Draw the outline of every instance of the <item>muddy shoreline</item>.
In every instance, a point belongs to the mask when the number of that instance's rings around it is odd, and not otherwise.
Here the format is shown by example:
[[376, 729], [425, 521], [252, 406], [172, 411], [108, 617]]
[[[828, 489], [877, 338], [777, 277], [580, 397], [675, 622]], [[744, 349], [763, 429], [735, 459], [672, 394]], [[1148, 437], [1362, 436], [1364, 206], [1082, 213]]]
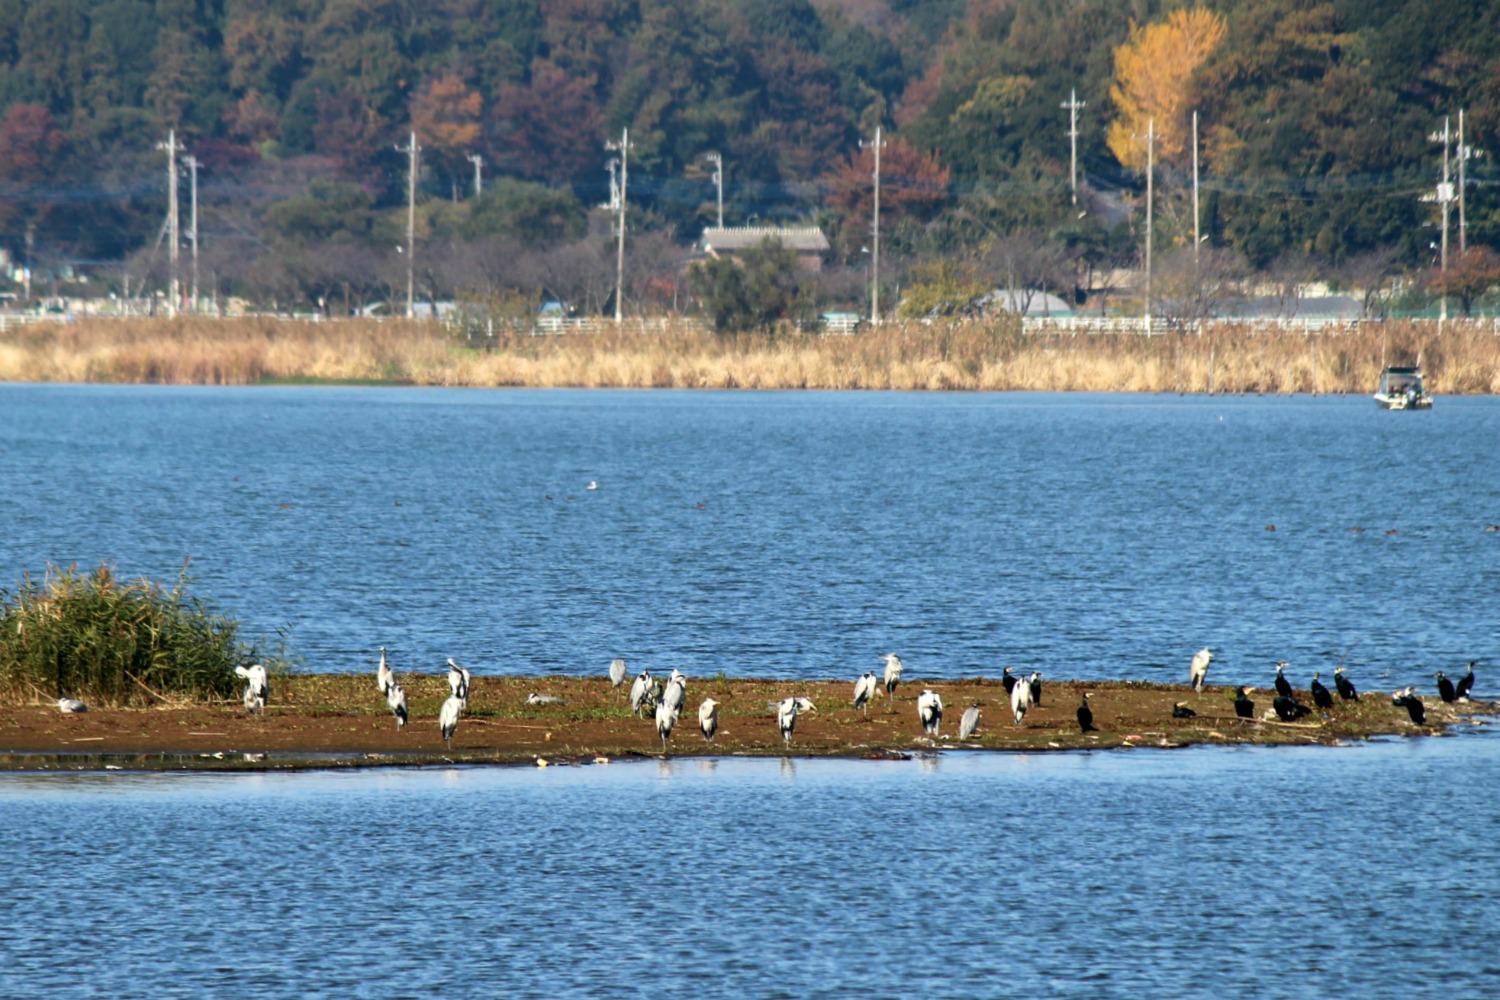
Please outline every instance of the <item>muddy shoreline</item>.
[[[402, 676], [411, 704], [411, 723], [399, 731], [371, 676], [300, 675], [274, 679], [266, 717], [248, 717], [238, 702], [130, 708], [92, 708], [84, 714], [64, 715], [50, 702], [0, 707], [0, 770], [281, 770], [450, 764], [545, 765], [595, 763], [665, 755], [654, 722], [630, 714], [627, 684], [617, 690], [601, 677], [475, 678], [469, 707], [449, 747], [444, 745], [435, 719], [447, 689], [445, 676]], [[1043, 699], [1017, 726], [999, 680], [916, 681], [870, 703], [868, 718], [852, 707], [852, 682], [712, 679], [689, 680], [686, 707], [665, 749], [666, 756], [780, 756], [888, 759], [946, 749], [1049, 752], [1141, 747], [1176, 748], [1197, 745], [1337, 745], [1378, 736], [1440, 735], [1456, 727], [1491, 724], [1500, 706], [1484, 701], [1445, 705], [1435, 696], [1425, 698], [1426, 725], [1414, 725], [1387, 692], [1372, 691], [1293, 723], [1281, 722], [1269, 711], [1274, 692], [1254, 690], [1255, 719], [1236, 718], [1230, 687], [1207, 687], [1198, 695], [1185, 686], [1127, 682], [1044, 681]], [[784, 746], [768, 703], [793, 695], [810, 698], [818, 710], [800, 714], [790, 747]], [[941, 693], [945, 709], [940, 735], [926, 737], [917, 719], [916, 698], [925, 685]], [[711, 746], [699, 734], [695, 712], [706, 696], [720, 703], [720, 731]], [[981, 707], [981, 724], [971, 740], [958, 740], [958, 719], [970, 704]], [[1083, 692], [1088, 690], [1097, 732], [1081, 734], [1075, 713]], [[1196, 711], [1194, 719], [1172, 718], [1177, 701]], [[561, 703], [527, 704], [532, 692], [562, 699]], [[1298, 700], [1311, 707], [1311, 695], [1301, 689]]]

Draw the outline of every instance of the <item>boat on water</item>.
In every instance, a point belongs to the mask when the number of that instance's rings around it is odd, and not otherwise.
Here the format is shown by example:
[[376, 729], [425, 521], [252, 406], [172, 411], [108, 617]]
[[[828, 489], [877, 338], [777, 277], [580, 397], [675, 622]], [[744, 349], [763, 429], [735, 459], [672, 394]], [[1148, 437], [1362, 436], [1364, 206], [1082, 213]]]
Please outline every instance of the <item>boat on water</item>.
[[1387, 366], [1382, 370], [1378, 388], [1373, 398], [1382, 409], [1393, 410], [1423, 410], [1432, 408], [1433, 398], [1424, 391], [1423, 376], [1419, 366]]

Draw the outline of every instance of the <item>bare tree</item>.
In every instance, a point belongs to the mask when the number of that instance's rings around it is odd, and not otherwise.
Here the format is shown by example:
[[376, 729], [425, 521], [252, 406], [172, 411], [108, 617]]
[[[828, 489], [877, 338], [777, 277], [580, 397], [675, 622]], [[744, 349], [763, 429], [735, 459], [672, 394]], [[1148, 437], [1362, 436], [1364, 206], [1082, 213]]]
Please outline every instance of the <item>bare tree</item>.
[[1360, 295], [1362, 319], [1384, 319], [1391, 299], [1395, 291], [1393, 280], [1398, 273], [1396, 250], [1390, 247], [1381, 247], [1348, 258], [1338, 270], [1337, 275], [1340, 281], [1351, 293]]
[[1202, 247], [1195, 259], [1192, 247], [1181, 247], [1162, 255], [1153, 270], [1153, 306], [1156, 314], [1165, 317], [1173, 327], [1186, 329], [1221, 314], [1225, 303], [1240, 294], [1245, 271], [1244, 259], [1235, 251], [1223, 248]]
[[1314, 265], [1312, 259], [1305, 254], [1287, 250], [1274, 259], [1267, 268], [1264, 276], [1270, 287], [1277, 307], [1277, 313], [1282, 319], [1291, 320], [1297, 315], [1304, 286], [1314, 275]]

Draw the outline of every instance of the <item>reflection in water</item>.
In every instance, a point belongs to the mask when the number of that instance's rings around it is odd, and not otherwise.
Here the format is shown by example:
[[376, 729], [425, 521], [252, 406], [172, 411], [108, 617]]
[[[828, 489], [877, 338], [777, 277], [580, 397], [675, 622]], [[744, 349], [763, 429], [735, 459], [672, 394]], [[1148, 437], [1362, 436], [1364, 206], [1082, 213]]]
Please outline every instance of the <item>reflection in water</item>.
[[785, 779], [791, 779], [796, 777], [797, 770], [795, 760], [788, 756], [780, 758], [779, 771], [780, 776]]

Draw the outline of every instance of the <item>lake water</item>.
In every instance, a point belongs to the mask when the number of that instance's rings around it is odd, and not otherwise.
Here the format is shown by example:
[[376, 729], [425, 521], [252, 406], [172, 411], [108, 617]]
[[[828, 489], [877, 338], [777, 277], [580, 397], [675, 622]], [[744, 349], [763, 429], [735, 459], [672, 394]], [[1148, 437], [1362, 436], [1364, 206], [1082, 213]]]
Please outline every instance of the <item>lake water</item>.
[[5, 843], [7, 924], [0, 946], [0, 997], [418, 997], [1248, 997], [1493, 998], [1500, 983], [1500, 918], [1493, 848], [1499, 837], [1500, 738], [1488, 733], [1341, 748], [1144, 750], [1042, 755], [952, 753], [908, 762], [684, 760], [554, 769], [447, 769], [263, 775], [16, 774], [0, 777], [0, 843]]
[[1500, 582], [1500, 522], [1500, 399], [1443, 397], [1431, 413], [1383, 413], [1367, 398], [456, 390], [337, 388], [197, 388], [1, 385], [0, 398], [0, 587], [70, 562], [172, 580], [188, 556], [196, 592], [261, 634], [281, 630], [312, 671], [372, 671], [376, 645], [388, 646], [397, 670], [437, 672], [451, 655], [478, 674], [600, 674], [611, 659], [699, 676], [855, 677], [895, 649], [913, 679], [997, 674], [1005, 663], [1061, 677], [1184, 680], [1191, 652], [1207, 644], [1217, 652], [1212, 681], [1267, 684], [1274, 661], [1289, 660], [1297, 683], [1344, 660], [1362, 689], [1431, 684], [1431, 672], [1495, 653]]
[[[480, 674], [601, 673], [611, 658], [692, 675], [854, 677], [894, 648], [916, 681], [1039, 668], [1054, 677], [1184, 680], [1189, 655], [1206, 643], [1218, 653], [1211, 680], [1265, 685], [1274, 660], [1290, 659], [1297, 682], [1342, 660], [1366, 691], [1431, 683], [1432, 669], [1495, 661], [1500, 563], [1500, 401], [1442, 398], [1430, 414], [1381, 414], [1368, 399], [0, 386], [0, 586], [54, 562], [171, 579], [190, 555], [196, 592], [257, 631], [284, 630], [310, 670], [368, 671], [382, 643], [400, 670], [437, 671], [450, 654]], [[1490, 997], [1500, 992], [1500, 920], [1493, 846], [1500, 838], [1500, 735], [1492, 725], [1454, 736], [1349, 747], [928, 756], [907, 762], [697, 760], [549, 769], [437, 769], [305, 774], [5, 774], [0, 779], [8, 922], [0, 941], [0, 997], [332, 996], [1119, 997]], [[1496, 690], [1484, 665], [1476, 694]]]

